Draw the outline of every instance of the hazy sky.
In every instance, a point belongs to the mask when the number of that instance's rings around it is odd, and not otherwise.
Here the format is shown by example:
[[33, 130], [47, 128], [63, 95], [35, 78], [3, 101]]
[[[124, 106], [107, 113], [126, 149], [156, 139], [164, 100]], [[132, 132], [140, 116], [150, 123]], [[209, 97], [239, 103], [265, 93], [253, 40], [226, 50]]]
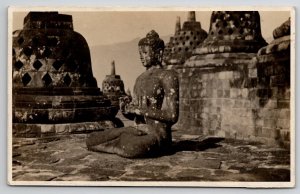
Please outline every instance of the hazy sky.
[[[59, 13], [70, 14], [73, 18], [74, 30], [83, 35], [87, 41], [91, 49], [91, 55], [93, 72], [98, 82], [98, 86], [101, 87], [101, 84], [106, 75], [110, 73], [110, 64], [113, 59], [117, 59], [116, 63], [117, 71], [121, 76], [126, 88], [131, 88], [132, 90], [136, 77], [144, 71], [139, 59], [137, 45], [135, 50], [126, 51], [126, 53], [118, 53], [113, 56], [109, 56], [92, 49], [97, 45], [106, 45], [130, 41], [137, 38], [145, 37], [146, 33], [153, 29], [157, 31], [160, 36], [174, 35], [175, 25], [177, 15], [181, 17], [181, 24], [186, 21], [187, 15], [187, 11], [169, 11], [159, 12], [147, 11], [123, 12], [119, 11], [85, 12], [80, 12], [61, 12]], [[288, 11], [260, 11], [261, 25], [262, 34], [266, 41], [272, 40], [272, 34], [273, 30], [287, 20], [290, 16]], [[201, 22], [202, 28], [207, 31], [209, 30], [211, 11], [196, 11], [196, 20]], [[26, 16], [28, 12], [14, 12], [13, 17], [13, 30], [22, 29], [24, 16]], [[126, 60], [122, 60], [125, 56]]]
[[[176, 16], [180, 16], [182, 24], [186, 19], [187, 15], [187, 11], [166, 11], [154, 12], [147, 11], [141, 12], [139, 11], [135, 12], [107, 11], [103, 12], [59, 12], [61, 13], [73, 15], [74, 30], [82, 34], [86, 39], [89, 45], [103, 45], [129, 41], [136, 38], [144, 37], [146, 33], [152, 29], [154, 29], [162, 36], [173, 34], [175, 27]], [[272, 35], [272, 30], [288, 19], [289, 15], [289, 11], [260, 11], [262, 34], [264, 38], [269, 39]], [[207, 31], [209, 30], [211, 11], [198, 11], [196, 14], [196, 19], [201, 22], [202, 28]], [[27, 12], [14, 12], [13, 29], [22, 29], [23, 21], [24, 18], [27, 14]]]

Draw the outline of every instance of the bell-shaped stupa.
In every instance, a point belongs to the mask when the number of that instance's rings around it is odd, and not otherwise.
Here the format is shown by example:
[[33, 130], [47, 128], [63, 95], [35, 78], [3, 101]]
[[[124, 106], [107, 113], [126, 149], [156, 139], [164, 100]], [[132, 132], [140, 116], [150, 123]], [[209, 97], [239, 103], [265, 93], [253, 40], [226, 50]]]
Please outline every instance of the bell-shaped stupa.
[[187, 21], [184, 22], [182, 27], [181, 29], [180, 17], [177, 17], [177, 19], [175, 27], [175, 32], [174, 36], [171, 37], [169, 42], [166, 46], [164, 56], [164, 61], [168, 68], [175, 67], [177, 67], [177, 65], [181, 65], [190, 57], [192, 53], [200, 44], [207, 36], [207, 32], [201, 28], [201, 23], [197, 21], [196, 20], [195, 11], [189, 11], [188, 14]]
[[257, 53], [258, 50], [267, 44], [261, 34], [260, 19], [259, 13], [256, 11], [214, 11], [211, 16], [210, 29], [207, 37], [194, 51], [191, 58], [186, 61], [185, 66], [193, 67], [195, 66], [200, 67], [219, 66], [240, 64], [240, 61], [250, 57], [247, 54]]
[[[42, 133], [40, 131], [55, 132], [59, 129], [65, 132], [92, 130], [100, 128], [99, 123], [103, 123], [108, 122], [114, 118], [117, 112], [118, 108], [111, 105], [111, 101], [102, 94], [93, 75], [89, 47], [84, 37], [73, 30], [72, 16], [61, 14], [57, 12], [31, 12], [24, 18], [24, 26], [22, 30], [13, 31], [13, 42], [12, 77], [13, 99], [13, 117], [14, 133], [29, 136], [28, 133]], [[56, 124], [65, 124], [71, 123], [63, 127]], [[93, 122], [87, 124], [84, 122]], [[76, 126], [76, 122], [80, 127]]]
[[125, 92], [124, 88], [124, 84], [120, 76], [121, 75], [116, 75], [115, 62], [116, 61], [112, 61], [111, 66], [111, 73], [110, 75], [106, 75], [105, 79], [103, 81], [102, 86], [103, 92], [111, 101], [113, 105], [118, 107], [119, 105], [119, 98], [126, 95]]

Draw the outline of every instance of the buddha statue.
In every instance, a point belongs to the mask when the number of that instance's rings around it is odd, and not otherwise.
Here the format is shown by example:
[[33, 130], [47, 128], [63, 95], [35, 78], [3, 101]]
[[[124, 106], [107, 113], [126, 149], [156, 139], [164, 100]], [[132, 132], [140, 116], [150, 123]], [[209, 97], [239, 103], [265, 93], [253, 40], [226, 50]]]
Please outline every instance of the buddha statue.
[[179, 89], [178, 78], [176, 72], [172, 70], [166, 70], [162, 68], [162, 62], [164, 47], [164, 43], [153, 29], [147, 34], [145, 38], [141, 39], [138, 44], [141, 61], [146, 70], [136, 80], [132, 97], [128, 96], [120, 98], [120, 109], [124, 116], [129, 119], [135, 121], [135, 125], [128, 127], [109, 129], [102, 131], [91, 133], [86, 140], [87, 149], [94, 151], [118, 154], [123, 157], [129, 158], [148, 157], [158, 156], [169, 150], [172, 142], [171, 127], [178, 121], [179, 105]]

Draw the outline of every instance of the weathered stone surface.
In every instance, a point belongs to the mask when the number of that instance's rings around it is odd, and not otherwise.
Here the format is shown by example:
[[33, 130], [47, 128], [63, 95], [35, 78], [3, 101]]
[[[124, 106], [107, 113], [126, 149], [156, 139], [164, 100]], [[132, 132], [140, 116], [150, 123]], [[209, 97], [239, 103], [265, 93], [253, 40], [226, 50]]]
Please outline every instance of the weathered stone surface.
[[290, 18], [281, 25], [275, 29], [274, 28], [273, 35], [274, 39], [278, 39], [278, 38], [286, 36], [290, 36], [291, 28], [291, 22]]
[[[291, 123], [290, 114], [290, 67], [290, 46], [291, 42], [290, 37], [290, 19], [289, 19], [273, 31], [274, 39], [269, 45], [260, 49], [257, 56], [257, 64], [258, 83], [260, 88], [267, 88], [269, 95], [265, 95], [265, 100], [261, 101], [260, 106], [261, 108], [257, 110], [257, 118], [264, 122], [261, 132], [267, 136], [270, 135], [281, 145], [289, 147], [290, 137], [290, 121]], [[263, 98], [263, 96], [259, 94], [258, 98]]]
[[[27, 133], [38, 134], [44, 131], [54, 132], [56, 131], [52, 126], [48, 125], [46, 130], [46, 124], [90, 122], [113, 120], [118, 110], [117, 106], [112, 106], [110, 100], [103, 96], [93, 75], [89, 49], [86, 41], [83, 36], [73, 30], [72, 16], [68, 15], [58, 14], [58, 12], [31, 12], [24, 18], [24, 28], [13, 33], [12, 81], [13, 97], [13, 123], [18, 127], [13, 130], [29, 131]], [[39, 124], [39, 125], [28, 128], [25, 124]], [[44, 124], [42, 130], [40, 124]], [[25, 123], [24, 128], [20, 125]], [[59, 131], [64, 131], [65, 129]]]
[[34, 124], [18, 123], [14, 123], [13, 126], [13, 136], [16, 137], [31, 137], [50, 136], [56, 134], [78, 133], [87, 133], [95, 131], [103, 131], [101, 130], [117, 127], [112, 121], [106, 120], [108, 121], [90, 122], [75, 123], [53, 124]]
[[172, 153], [161, 157], [144, 159], [130, 159], [122, 158], [116, 155], [97, 152], [88, 151], [85, 145], [86, 134], [76, 134], [65, 136], [58, 136], [52, 141], [46, 138], [34, 138], [29, 141], [33, 143], [27, 144], [29, 139], [20, 138], [16, 138], [12, 145], [19, 145], [13, 147], [14, 160], [12, 172], [13, 180], [18, 180], [31, 181], [35, 180], [42, 181], [289, 181], [290, 177], [290, 154], [288, 150], [281, 148], [253, 142], [228, 139], [223, 140], [219, 138], [206, 137], [201, 135], [191, 135], [195, 132], [179, 130], [181, 131], [174, 131], [173, 140]]
[[288, 22], [277, 28], [274, 32], [277, 38], [267, 45], [261, 34], [259, 16], [259, 12], [250, 12], [246, 11], [236, 12], [213, 12], [211, 19], [210, 30], [208, 36], [196, 49], [191, 57], [185, 61], [183, 65], [177, 66], [176, 70], [179, 74], [180, 82], [180, 91], [179, 122], [174, 126], [176, 129], [187, 128], [198, 131], [203, 134], [208, 135], [216, 135], [221, 137], [253, 140], [267, 142], [271, 145], [276, 144], [289, 146], [288, 140], [289, 134], [286, 130], [290, 127], [290, 117], [288, 113], [279, 119], [278, 116], [281, 110], [288, 112], [290, 105], [289, 101], [290, 97], [290, 39], [289, 35]]
[[255, 53], [263, 46], [267, 44], [263, 38], [261, 34], [260, 21], [260, 17], [258, 11], [214, 11], [212, 14], [210, 24], [210, 30], [207, 38], [203, 42], [194, 52], [198, 54], [219, 53], [234, 53], [238, 52]]
[[[200, 67], [204, 69], [219, 68], [219, 71], [230, 69], [234, 69], [236, 67], [234, 66], [243, 65], [248, 65], [256, 55], [256, 53], [218, 53], [216, 54], [196, 55], [195, 55], [191, 57], [187, 60], [186, 61], [184, 65], [185, 68], [196, 67]], [[227, 78], [229, 78], [233, 77], [233, 73], [232, 76], [228, 75], [227, 74]]]

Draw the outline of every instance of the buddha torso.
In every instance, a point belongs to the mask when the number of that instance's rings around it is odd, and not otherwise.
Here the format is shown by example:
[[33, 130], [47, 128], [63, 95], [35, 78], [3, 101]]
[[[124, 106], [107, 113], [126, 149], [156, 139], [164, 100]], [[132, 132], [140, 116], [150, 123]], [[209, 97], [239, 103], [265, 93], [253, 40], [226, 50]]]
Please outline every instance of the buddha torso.
[[[175, 72], [158, 68], [151, 68], [146, 71], [139, 76], [136, 80], [134, 88], [134, 94], [132, 103], [136, 106], [143, 109], [147, 109], [149, 113], [142, 116], [137, 116], [135, 120], [137, 125], [139, 129], [143, 130], [147, 130], [148, 133], [155, 133], [162, 138], [170, 138], [171, 124], [167, 122], [162, 122], [161, 119], [164, 120], [164, 115], [159, 115], [160, 119], [154, 119], [148, 116], [148, 114], [155, 116], [155, 112], [161, 110], [168, 111], [172, 111], [166, 102], [168, 97], [166, 95], [167, 92], [172, 91], [172, 88], [168, 88], [168, 82], [172, 82], [174, 80]], [[150, 113], [151, 109], [154, 112]]]

